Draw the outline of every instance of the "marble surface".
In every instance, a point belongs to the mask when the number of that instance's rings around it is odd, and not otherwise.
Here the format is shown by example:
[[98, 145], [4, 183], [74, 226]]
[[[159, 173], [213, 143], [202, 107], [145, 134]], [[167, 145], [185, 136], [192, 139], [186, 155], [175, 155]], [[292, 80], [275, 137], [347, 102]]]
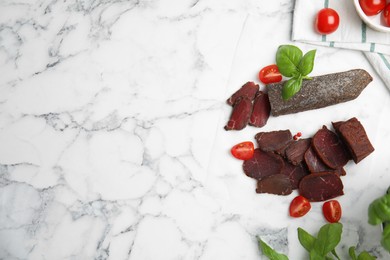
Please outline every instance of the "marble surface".
[[[227, 132], [222, 129], [232, 109], [224, 102], [228, 96], [247, 81], [257, 81], [256, 74], [261, 67], [273, 63], [277, 46], [290, 43], [293, 2], [288, 0], [263, 1], [181, 0], [107, 0], [103, 1], [83, 0], [60, 1], [56, 0], [2, 0], [0, 7], [0, 259], [266, 259], [258, 250], [255, 235], [260, 236], [279, 251], [289, 255], [290, 259], [303, 259], [307, 256], [297, 239], [297, 226], [313, 232], [326, 223], [321, 212], [322, 203], [315, 203], [307, 216], [295, 220], [288, 216], [288, 205], [297, 192], [285, 197], [255, 193], [255, 181], [243, 175], [241, 163], [228, 153], [232, 145], [245, 140], [254, 141], [254, 135], [261, 129], [248, 127], [238, 132]], [[305, 51], [317, 48], [316, 64], [311, 76], [357, 68], [366, 69], [375, 79], [358, 99], [344, 104], [289, 116], [271, 117], [262, 131], [289, 129], [293, 132], [301, 131], [304, 137], [312, 136], [323, 124], [356, 116], [361, 120], [376, 150], [373, 154], [357, 165], [350, 163], [346, 166], [347, 176], [343, 177], [345, 195], [338, 199], [343, 207], [343, 241], [338, 253], [345, 256], [349, 245], [357, 245], [358, 249], [371, 251], [380, 259], [387, 259], [379, 244], [380, 228], [367, 225], [367, 207], [372, 200], [382, 194], [390, 184], [389, 154], [390, 128], [388, 121], [390, 110], [390, 94], [362, 53], [294, 43]]]

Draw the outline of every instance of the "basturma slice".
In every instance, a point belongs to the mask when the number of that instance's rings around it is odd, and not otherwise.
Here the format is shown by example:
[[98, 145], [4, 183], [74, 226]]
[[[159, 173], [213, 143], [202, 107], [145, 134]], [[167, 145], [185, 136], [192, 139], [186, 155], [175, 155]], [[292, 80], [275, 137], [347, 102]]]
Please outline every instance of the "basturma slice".
[[279, 195], [288, 195], [292, 193], [292, 186], [290, 182], [290, 180], [288, 176], [281, 174], [275, 174], [277, 175], [272, 175], [258, 181], [257, 184], [256, 193], [267, 193]]
[[292, 189], [298, 189], [299, 183], [303, 177], [309, 174], [308, 170], [306, 168], [303, 164], [295, 165], [292, 164], [288, 162], [285, 162], [284, 166], [281, 173], [289, 177], [292, 187]]
[[360, 122], [357, 118], [354, 117], [344, 122], [338, 122], [332, 123], [335, 129], [339, 134], [349, 150], [355, 163], [358, 163], [374, 151], [374, 148], [369, 140], [364, 128]]
[[255, 135], [255, 138], [258, 144], [260, 149], [264, 151], [274, 151], [279, 154], [284, 155], [284, 151], [289, 144], [293, 141], [292, 136], [290, 130], [278, 130], [280, 131], [260, 132]]
[[270, 105], [268, 95], [262, 92], [263, 91], [258, 91], [255, 98], [253, 103], [253, 107], [252, 111], [248, 124], [257, 127], [262, 127], [266, 124], [268, 119], [270, 115]]
[[229, 120], [224, 128], [226, 130], [240, 130], [246, 127], [247, 124], [252, 110], [252, 104], [251, 100], [245, 97], [240, 97], [236, 102], [233, 107], [233, 111], [232, 112]]
[[297, 165], [301, 163], [304, 159], [304, 155], [305, 153], [311, 145], [311, 138], [303, 138], [305, 139], [300, 139], [294, 142], [293, 142], [286, 148], [285, 153], [286, 157], [288, 161], [295, 165]]
[[282, 89], [284, 82], [269, 84], [267, 86], [269, 98], [271, 106], [271, 115], [276, 116], [300, 112], [324, 107], [352, 100], [358, 97], [367, 85], [373, 80], [370, 74], [364, 70], [360, 69], [353, 70], [314, 77], [310, 80], [303, 80], [302, 86], [299, 92], [291, 98], [287, 100], [282, 99]]
[[312, 147], [308, 147], [310, 148], [305, 152], [304, 159], [305, 162], [307, 167], [311, 174], [312, 173], [316, 173], [328, 171], [331, 171], [335, 173], [340, 176], [345, 176], [346, 172], [343, 167], [340, 167], [336, 169], [332, 169], [325, 165], [322, 161], [318, 156]]
[[343, 195], [343, 185], [340, 177], [333, 172], [322, 172], [320, 173], [310, 174], [302, 178], [299, 185], [299, 193], [310, 201], [323, 201], [337, 197]]
[[279, 156], [271, 152], [265, 152], [257, 148], [254, 152], [254, 154], [252, 158], [243, 162], [243, 170], [247, 176], [258, 180], [262, 179], [271, 175], [280, 174], [283, 167], [284, 167], [284, 163], [283, 159]]
[[312, 146], [314, 150], [324, 164], [332, 169], [336, 169], [345, 166], [350, 159], [350, 155], [345, 146], [334, 132], [330, 130], [324, 125], [323, 128], [317, 131], [312, 140]]
[[247, 82], [228, 99], [227, 102], [228, 104], [233, 106], [238, 99], [238, 98], [242, 97], [246, 97], [250, 100], [252, 101], [255, 97], [256, 94], [259, 89], [259, 85], [254, 83], [255, 82]]

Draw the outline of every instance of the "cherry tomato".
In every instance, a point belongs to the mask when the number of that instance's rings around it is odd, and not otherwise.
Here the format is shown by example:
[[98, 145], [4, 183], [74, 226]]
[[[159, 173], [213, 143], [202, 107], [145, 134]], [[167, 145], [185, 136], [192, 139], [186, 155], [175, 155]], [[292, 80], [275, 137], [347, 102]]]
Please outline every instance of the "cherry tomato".
[[324, 203], [322, 208], [324, 216], [328, 222], [333, 223], [335, 223], [339, 221], [341, 217], [342, 213], [341, 206], [337, 200], [331, 200]]
[[386, 26], [390, 27], [390, 3], [388, 4], [387, 4], [383, 12], [383, 15], [384, 21], [386, 25]]
[[261, 69], [259, 73], [259, 80], [265, 84], [280, 82], [282, 80], [282, 76], [278, 69], [277, 65], [275, 64], [271, 64], [273, 65], [269, 65]]
[[254, 153], [254, 145], [252, 142], [248, 141], [244, 142], [237, 144], [231, 148], [231, 152], [234, 157], [238, 159], [245, 160], [247, 160], [253, 157]]
[[359, 0], [359, 3], [363, 11], [367, 16], [371, 16], [375, 15], [379, 13], [385, 8], [386, 4], [386, 0]]
[[301, 217], [305, 215], [311, 208], [311, 204], [310, 204], [309, 200], [304, 197], [300, 195], [293, 199], [290, 205], [289, 212], [290, 216], [295, 217]]
[[329, 8], [325, 8], [320, 10], [317, 14], [315, 22], [315, 28], [318, 33], [323, 34], [328, 34], [332, 33], [337, 30], [340, 21], [338, 13], [333, 9]]

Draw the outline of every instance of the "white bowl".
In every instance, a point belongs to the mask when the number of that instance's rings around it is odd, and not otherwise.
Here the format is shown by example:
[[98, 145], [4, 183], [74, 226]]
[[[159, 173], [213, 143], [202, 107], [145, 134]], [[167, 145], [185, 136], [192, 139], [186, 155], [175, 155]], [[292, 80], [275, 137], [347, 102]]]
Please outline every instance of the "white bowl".
[[382, 13], [377, 14], [379, 15], [371, 16], [367, 16], [363, 11], [359, 3], [359, 0], [354, 0], [354, 4], [358, 14], [363, 21], [371, 28], [377, 31], [384, 32], [390, 32], [390, 27], [385, 26], [384, 23], [382, 16]]

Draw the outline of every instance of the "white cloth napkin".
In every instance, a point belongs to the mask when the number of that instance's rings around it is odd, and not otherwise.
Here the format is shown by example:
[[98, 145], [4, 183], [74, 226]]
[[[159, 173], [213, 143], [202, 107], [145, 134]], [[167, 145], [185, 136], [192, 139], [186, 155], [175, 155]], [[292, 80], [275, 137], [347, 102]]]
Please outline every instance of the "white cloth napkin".
[[[293, 18], [292, 40], [317, 45], [358, 50], [363, 51], [370, 63], [380, 76], [390, 90], [390, 33], [378, 32], [370, 28], [361, 20], [356, 11], [352, 0], [296, 0]], [[326, 7], [332, 8], [337, 11], [340, 17], [340, 23], [339, 27], [334, 33], [326, 35], [320, 35], [314, 29], [314, 24], [315, 16], [319, 10]]]

